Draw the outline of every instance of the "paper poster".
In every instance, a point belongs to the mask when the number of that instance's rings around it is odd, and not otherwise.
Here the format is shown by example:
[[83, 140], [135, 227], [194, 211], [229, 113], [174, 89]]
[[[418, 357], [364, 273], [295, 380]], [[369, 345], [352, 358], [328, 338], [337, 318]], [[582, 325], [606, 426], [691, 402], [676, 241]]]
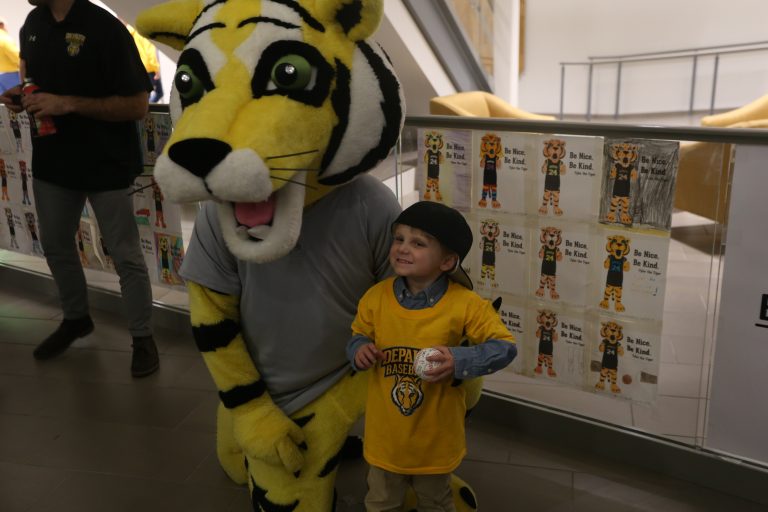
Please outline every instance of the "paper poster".
[[593, 303], [596, 302], [601, 310], [608, 311], [621, 316], [652, 319], [660, 319], [663, 315], [668, 256], [669, 237], [641, 233], [632, 231], [605, 228], [599, 230], [593, 245], [602, 257], [602, 265], [596, 266], [598, 288], [595, 292]]
[[600, 190], [603, 168], [603, 138], [570, 136], [540, 136], [535, 169], [538, 180], [537, 187], [538, 204], [532, 203], [535, 207], [535, 212], [542, 216], [562, 217], [572, 220], [596, 221], [599, 211], [599, 204], [597, 199]]
[[77, 248], [81, 263], [84, 268], [99, 269], [103, 268], [102, 262], [99, 257], [96, 247], [94, 243], [97, 236], [98, 238], [98, 229], [96, 225], [93, 221], [86, 219], [81, 219], [78, 230], [75, 237]]
[[418, 130], [418, 186], [423, 200], [441, 202], [456, 209], [464, 211], [468, 211], [471, 191], [471, 172], [470, 164], [472, 141], [472, 132], [467, 130], [435, 130]]
[[649, 402], [655, 400], [658, 392], [658, 379], [660, 364], [661, 346], [660, 327], [654, 328], [648, 323], [619, 319], [607, 316], [601, 316], [591, 336], [590, 348], [589, 385], [594, 392], [640, 401]]
[[483, 296], [504, 293], [521, 296], [525, 296], [527, 288], [529, 249], [529, 231], [525, 223], [525, 218], [520, 216], [482, 215], [474, 222], [473, 235], [476, 244], [472, 252], [471, 275], [475, 288]]
[[182, 237], [174, 235], [157, 232], [155, 234], [155, 241], [156, 267], [160, 282], [169, 285], [183, 285], [184, 282], [179, 273], [184, 253]]
[[100, 233], [98, 236], [98, 240], [99, 244], [95, 245], [97, 256], [101, 263], [103, 270], [110, 272], [116, 273], [116, 270], [114, 261], [110, 254], [103, 237]]
[[172, 129], [170, 115], [162, 113], [150, 112], [145, 118], [140, 126], [141, 138], [142, 144], [143, 160], [145, 167], [152, 168], [155, 164], [157, 158], [161, 153], [167, 141], [170, 137]]
[[529, 294], [532, 299], [583, 307], [587, 305], [594, 255], [592, 237], [589, 226], [582, 223], [570, 223], [554, 221], [547, 223], [547, 219], [539, 219], [539, 228], [533, 228], [531, 248], [533, 256], [530, 260], [530, 274]]
[[24, 219], [24, 226], [26, 230], [30, 244], [29, 249], [30, 253], [39, 256], [44, 256], [43, 250], [39, 238], [39, 233], [40, 231], [35, 212], [34, 211], [25, 209], [23, 211]]
[[526, 198], [529, 192], [528, 179], [534, 158], [533, 154], [536, 137], [530, 134], [475, 131], [473, 135], [473, 147], [475, 148], [472, 162], [474, 175], [472, 204], [477, 211], [484, 211], [490, 214], [497, 212], [501, 213], [522, 214], [526, 213]]
[[166, 202], [164, 195], [152, 176], [139, 176], [133, 185], [134, 189], [133, 197], [135, 221], [139, 225], [164, 230], [171, 230], [177, 233], [181, 232], [180, 206]]
[[[0, 248], [43, 257], [33, 191], [33, 170], [31, 164], [31, 141], [29, 119], [26, 113], [15, 114], [0, 106], [0, 212], [5, 220], [0, 225]], [[166, 202], [163, 194], [152, 177], [152, 166], [148, 165], [133, 185], [134, 217], [139, 228], [144, 253], [153, 283], [168, 286], [179, 286], [183, 284], [177, 273], [183, 254], [180, 206]], [[82, 267], [115, 273], [115, 265], [103, 239], [90, 203], [86, 200], [81, 216], [80, 228], [74, 236]], [[170, 135], [171, 129], [170, 115], [162, 113], [150, 113], [141, 125], [144, 160], [153, 164]], [[160, 246], [167, 248], [160, 254]]]
[[[4, 221], [2, 224], [2, 248], [13, 250], [17, 252], [29, 252], [27, 238], [24, 233], [23, 224], [21, 221], [21, 216], [17, 214], [12, 206], [3, 205]], [[21, 248], [23, 243], [24, 249]]]
[[522, 373], [527, 364], [527, 359], [524, 353], [524, 348], [527, 330], [527, 305], [525, 300], [520, 298], [506, 295], [500, 295], [492, 298], [492, 300], [502, 300], [498, 310], [501, 318], [506, 327], [515, 338], [517, 346], [518, 354], [509, 367], [515, 373]]
[[9, 155], [17, 152], [16, 141], [11, 129], [9, 112], [7, 108], [0, 108], [0, 155]]
[[534, 303], [527, 311], [528, 323], [531, 327], [526, 338], [525, 352], [528, 363], [523, 370], [522, 374], [544, 382], [554, 382], [579, 388], [583, 388], [585, 381], [585, 322], [583, 312], [569, 313], [567, 309], [557, 305]]
[[33, 206], [32, 181], [32, 175], [30, 162], [31, 160], [24, 157], [20, 158], [14, 157], [6, 157], [0, 165], [0, 183], [2, 183], [2, 196], [3, 200], [20, 204], [23, 206]]
[[609, 139], [605, 141], [604, 158], [604, 171], [600, 207], [600, 222], [617, 225], [669, 231], [671, 227], [671, 217], [678, 164], [679, 142], [633, 139]]
[[[596, 391], [602, 373], [604, 394], [645, 401], [654, 399], [656, 393], [670, 227], [679, 147], [678, 142], [543, 134], [532, 134], [476, 130], [471, 133], [442, 130], [422, 130], [419, 136], [427, 149], [420, 148], [419, 159], [423, 174], [421, 188], [428, 200], [441, 200], [452, 207], [469, 208], [468, 217], [475, 241], [466, 261], [475, 290], [487, 299], [504, 298], [500, 311], [506, 326], [518, 336], [519, 356], [511, 368], [518, 374], [579, 389]], [[449, 137], [451, 149], [461, 148], [460, 187], [456, 186], [455, 162], [446, 162]], [[450, 185], [443, 185], [443, 168], [449, 169]], [[620, 330], [619, 350], [610, 337]]]
[[12, 152], [19, 154], [27, 153], [31, 154], [32, 150], [30, 126], [30, 121], [27, 112], [15, 113], [5, 107], [3, 111], [7, 117], [10, 129]]

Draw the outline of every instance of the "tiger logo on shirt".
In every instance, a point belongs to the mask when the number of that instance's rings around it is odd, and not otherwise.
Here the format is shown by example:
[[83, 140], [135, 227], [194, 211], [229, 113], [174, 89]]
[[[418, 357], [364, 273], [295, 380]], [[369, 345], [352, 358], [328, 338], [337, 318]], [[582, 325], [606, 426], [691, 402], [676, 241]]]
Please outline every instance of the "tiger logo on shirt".
[[403, 416], [411, 416], [423, 402], [424, 395], [421, 386], [421, 379], [414, 373], [413, 362], [419, 349], [409, 347], [398, 346], [383, 349], [384, 357], [380, 364], [385, 378], [394, 378], [394, 384], [390, 394], [393, 402]]
[[403, 416], [409, 416], [413, 414], [423, 402], [424, 395], [420, 385], [420, 380], [418, 377], [409, 375], [397, 375], [391, 395], [393, 401]]

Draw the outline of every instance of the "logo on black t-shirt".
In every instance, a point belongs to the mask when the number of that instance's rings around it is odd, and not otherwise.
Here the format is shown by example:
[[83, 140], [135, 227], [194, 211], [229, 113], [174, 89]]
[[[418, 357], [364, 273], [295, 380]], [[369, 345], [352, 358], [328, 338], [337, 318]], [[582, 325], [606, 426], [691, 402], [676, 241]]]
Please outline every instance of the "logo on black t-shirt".
[[67, 48], [67, 52], [70, 57], [78, 56], [81, 47], [84, 43], [86, 38], [85, 35], [80, 34], [76, 33], [66, 33], [65, 39], [68, 44]]

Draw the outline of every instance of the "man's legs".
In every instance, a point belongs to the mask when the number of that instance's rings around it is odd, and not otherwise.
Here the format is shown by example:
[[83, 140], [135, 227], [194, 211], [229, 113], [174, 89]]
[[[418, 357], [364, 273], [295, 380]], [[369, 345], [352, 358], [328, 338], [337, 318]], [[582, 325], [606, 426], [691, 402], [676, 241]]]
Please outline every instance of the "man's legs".
[[152, 292], [147, 268], [141, 248], [138, 230], [133, 213], [133, 201], [127, 189], [88, 193], [88, 197], [98, 222], [106, 246], [114, 262], [120, 281], [124, 312], [129, 322], [129, 330], [133, 338], [134, 353], [131, 370], [134, 376], [139, 377], [153, 373], [158, 367], [157, 351], [152, 336], [151, 318], [152, 308]]
[[38, 359], [49, 359], [64, 351], [76, 338], [84, 336], [92, 331], [93, 325], [89, 315], [89, 311], [86, 281], [76, 246], [75, 238], [85, 200], [84, 192], [63, 188], [40, 180], [34, 179], [34, 188], [40, 233], [40, 237], [47, 262], [58, 289], [64, 320], [59, 328], [35, 349], [34, 356]]

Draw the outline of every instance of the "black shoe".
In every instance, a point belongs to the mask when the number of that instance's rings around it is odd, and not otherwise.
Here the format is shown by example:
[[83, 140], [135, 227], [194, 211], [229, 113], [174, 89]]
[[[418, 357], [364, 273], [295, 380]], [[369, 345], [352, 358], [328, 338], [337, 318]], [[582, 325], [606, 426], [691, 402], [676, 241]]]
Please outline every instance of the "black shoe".
[[89, 315], [78, 319], [64, 319], [56, 331], [55, 331], [36, 347], [33, 353], [34, 358], [40, 360], [46, 360], [54, 357], [62, 353], [78, 338], [84, 337], [91, 333], [94, 329], [94, 325]]
[[133, 350], [131, 369], [132, 376], [136, 378], [147, 376], [158, 370], [159, 366], [159, 359], [156, 346], [152, 336], [145, 336], [143, 337], [134, 337], [132, 346]]

